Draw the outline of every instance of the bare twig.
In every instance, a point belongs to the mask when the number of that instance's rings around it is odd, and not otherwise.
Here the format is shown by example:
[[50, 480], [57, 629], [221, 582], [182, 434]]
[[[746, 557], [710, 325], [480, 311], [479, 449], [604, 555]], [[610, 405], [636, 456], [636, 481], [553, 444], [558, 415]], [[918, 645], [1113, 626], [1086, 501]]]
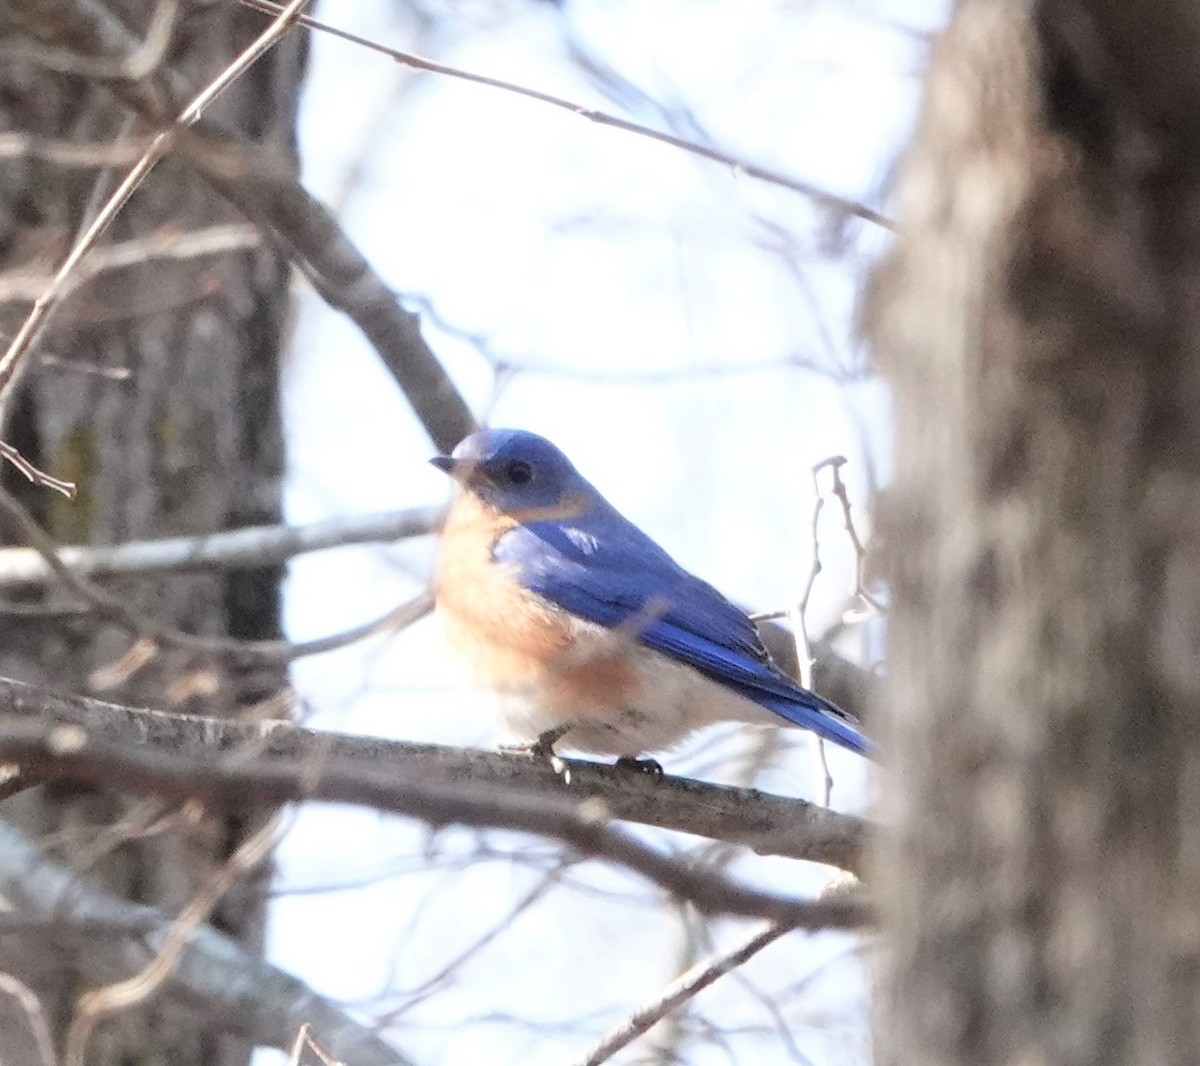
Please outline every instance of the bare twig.
[[[812, 565], [800, 603], [790, 612], [796, 644], [800, 681], [804, 687], [812, 689], [812, 671], [813, 659], [807, 625], [807, 611], [815, 583], [823, 568], [820, 553], [819, 520], [824, 504], [824, 498], [820, 490], [819, 472], [829, 466], [836, 472], [840, 465], [846, 462], [845, 458], [839, 455], [822, 460], [813, 466], [812, 475], [815, 498], [812, 519], [811, 535], [812, 547]], [[834, 782], [829, 767], [823, 738], [816, 737], [814, 755], [822, 781], [824, 806], [830, 806]]]
[[575, 1066], [599, 1066], [644, 1034], [666, 1016], [690, 1000], [723, 976], [739, 966], [789, 931], [787, 928], [771, 924], [747, 937], [733, 948], [701, 963], [686, 972], [669, 985], [657, 999], [640, 1009], [603, 1037], [597, 1045], [576, 1061]]
[[[483, 75], [391, 48], [371, 40], [337, 28], [308, 16], [302, 16], [297, 20], [302, 24], [379, 53], [405, 65], [521, 96], [564, 110], [590, 121], [651, 139], [728, 166], [736, 172], [803, 194], [825, 209], [864, 220], [887, 229], [894, 229], [894, 224], [881, 213], [858, 202], [833, 194], [800, 180], [752, 163], [724, 151], [630, 121], [530, 87]], [[277, 12], [281, 6], [271, 0], [238, 0], [245, 5], [267, 13]]]
[[12, 519], [22, 534], [41, 556], [49, 570], [71, 591], [101, 615], [141, 641], [150, 638], [152, 644], [134, 649], [142, 665], [154, 657], [157, 643], [201, 656], [220, 656], [235, 662], [284, 663], [303, 657], [332, 651], [379, 633], [402, 629], [423, 617], [432, 609], [432, 598], [428, 592], [423, 592], [376, 619], [345, 632], [298, 644], [287, 641], [246, 641], [229, 638], [197, 636], [147, 617], [145, 613], [73, 570], [60, 556], [58, 546], [16, 498], [0, 487], [0, 509]]
[[304, 1051], [309, 1050], [319, 1059], [324, 1066], [346, 1066], [341, 1061], [330, 1055], [312, 1035], [312, 1025], [305, 1023], [298, 1032], [289, 1057], [289, 1066], [302, 1066], [301, 1059]]
[[450, 982], [454, 974], [472, 959], [481, 953], [504, 932], [510, 928], [517, 918], [530, 909], [560, 883], [561, 868], [544, 877], [511, 908], [502, 920], [498, 921], [485, 933], [439, 968], [436, 973], [411, 990], [397, 993], [403, 1000], [402, 1005], [378, 1018], [377, 1024], [387, 1028], [393, 1027], [408, 1013]]
[[41, 470], [29, 461], [12, 445], [0, 439], [0, 455], [6, 459], [23, 475], [32, 483], [47, 487], [62, 494], [69, 499], [75, 497], [76, 485], [72, 482], [57, 478]]
[[[427, 507], [334, 519], [301, 526], [255, 526], [195, 536], [128, 542], [110, 547], [57, 547], [57, 558], [74, 573], [94, 578], [123, 575], [166, 573], [276, 565], [301, 554], [354, 544], [387, 543], [434, 532], [441, 525], [442, 509]], [[55, 578], [55, 570], [38, 548], [0, 548], [0, 589], [43, 585]]]
[[868, 607], [868, 613], [886, 613], [886, 607], [866, 589], [865, 572], [867, 553], [852, 517], [851, 504], [846, 486], [841, 477], [840, 468], [844, 463], [844, 459], [832, 466], [833, 492], [840, 502], [843, 514], [845, 529], [850, 539], [856, 558], [854, 587], [851, 593]]
[[41, 365], [55, 369], [78, 374], [98, 377], [109, 381], [120, 382], [129, 380], [132, 376], [132, 371], [126, 367], [109, 367], [97, 366], [76, 360], [68, 359], [49, 353], [43, 352], [40, 356]]

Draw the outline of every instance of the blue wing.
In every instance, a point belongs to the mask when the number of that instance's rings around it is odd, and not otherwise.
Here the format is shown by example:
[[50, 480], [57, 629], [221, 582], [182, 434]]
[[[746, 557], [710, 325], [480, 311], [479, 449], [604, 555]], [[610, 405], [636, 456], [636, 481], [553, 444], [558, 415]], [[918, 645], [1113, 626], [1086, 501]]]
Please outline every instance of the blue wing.
[[570, 523], [534, 522], [505, 531], [492, 550], [495, 560], [514, 566], [521, 584], [567, 612], [608, 628], [626, 625], [639, 642], [675, 658], [787, 720], [857, 753], [871, 754], [871, 746], [851, 715], [793, 682], [774, 667], [754, 627], [745, 614], [711, 586], [682, 569], [656, 543], [612, 509], [604, 506]]

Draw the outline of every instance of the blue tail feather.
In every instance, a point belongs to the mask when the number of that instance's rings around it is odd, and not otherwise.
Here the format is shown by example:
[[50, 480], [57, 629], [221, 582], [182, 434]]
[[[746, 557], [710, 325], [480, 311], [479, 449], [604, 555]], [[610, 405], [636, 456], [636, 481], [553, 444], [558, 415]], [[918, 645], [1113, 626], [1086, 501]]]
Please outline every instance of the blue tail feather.
[[808, 729], [825, 739], [866, 757], [874, 758], [876, 753], [874, 744], [867, 739], [848, 714], [815, 694], [806, 692], [805, 695], [811, 697], [811, 702], [805, 702], [798, 698], [787, 698], [772, 694], [747, 692], [747, 696], [765, 708], [798, 726]]

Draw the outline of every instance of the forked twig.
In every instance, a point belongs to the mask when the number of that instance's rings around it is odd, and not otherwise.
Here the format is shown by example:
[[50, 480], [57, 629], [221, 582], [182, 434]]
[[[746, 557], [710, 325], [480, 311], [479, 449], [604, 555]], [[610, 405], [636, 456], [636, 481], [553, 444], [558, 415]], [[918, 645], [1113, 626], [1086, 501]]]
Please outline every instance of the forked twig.
[[0, 456], [6, 459], [32, 483], [44, 486], [59, 492], [68, 498], [74, 498], [76, 491], [75, 483], [57, 478], [41, 470], [30, 462], [12, 445], [0, 439]]
[[319, 1058], [323, 1066], [346, 1066], [342, 1062], [331, 1055], [320, 1045], [312, 1035], [312, 1026], [306, 1022], [299, 1030], [288, 1059], [288, 1066], [301, 1066], [301, 1058], [305, 1050], [309, 1050]]
[[856, 557], [855, 572], [855, 584], [851, 594], [868, 607], [865, 617], [875, 613], [886, 614], [888, 609], [866, 588], [866, 549], [859, 535], [852, 516], [851, 504], [846, 486], [841, 477], [840, 467], [845, 462], [844, 458], [841, 463], [834, 464], [832, 471], [833, 486], [832, 491], [839, 501], [842, 509], [845, 529], [850, 539]]

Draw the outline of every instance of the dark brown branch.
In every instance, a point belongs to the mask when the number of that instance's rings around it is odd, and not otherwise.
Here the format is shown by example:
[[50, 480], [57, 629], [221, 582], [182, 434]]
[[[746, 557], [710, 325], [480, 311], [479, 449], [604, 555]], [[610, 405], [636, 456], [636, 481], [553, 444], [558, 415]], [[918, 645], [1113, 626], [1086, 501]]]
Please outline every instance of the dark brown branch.
[[[78, 696], [64, 697], [9, 679], [0, 681], [0, 754], [40, 772], [78, 777], [112, 788], [132, 787], [162, 794], [196, 796], [211, 802], [257, 805], [306, 798], [359, 803], [437, 821], [522, 828], [579, 843], [608, 819], [629, 821], [744, 845], [762, 854], [809, 860], [857, 871], [868, 826], [862, 820], [795, 799], [679, 778], [632, 775], [607, 765], [568, 759], [569, 784], [543, 762], [514, 754], [405, 743], [318, 732], [280, 721], [242, 722], [135, 709]], [[84, 747], [75, 752], [56, 752], [54, 736], [80, 739]]]

